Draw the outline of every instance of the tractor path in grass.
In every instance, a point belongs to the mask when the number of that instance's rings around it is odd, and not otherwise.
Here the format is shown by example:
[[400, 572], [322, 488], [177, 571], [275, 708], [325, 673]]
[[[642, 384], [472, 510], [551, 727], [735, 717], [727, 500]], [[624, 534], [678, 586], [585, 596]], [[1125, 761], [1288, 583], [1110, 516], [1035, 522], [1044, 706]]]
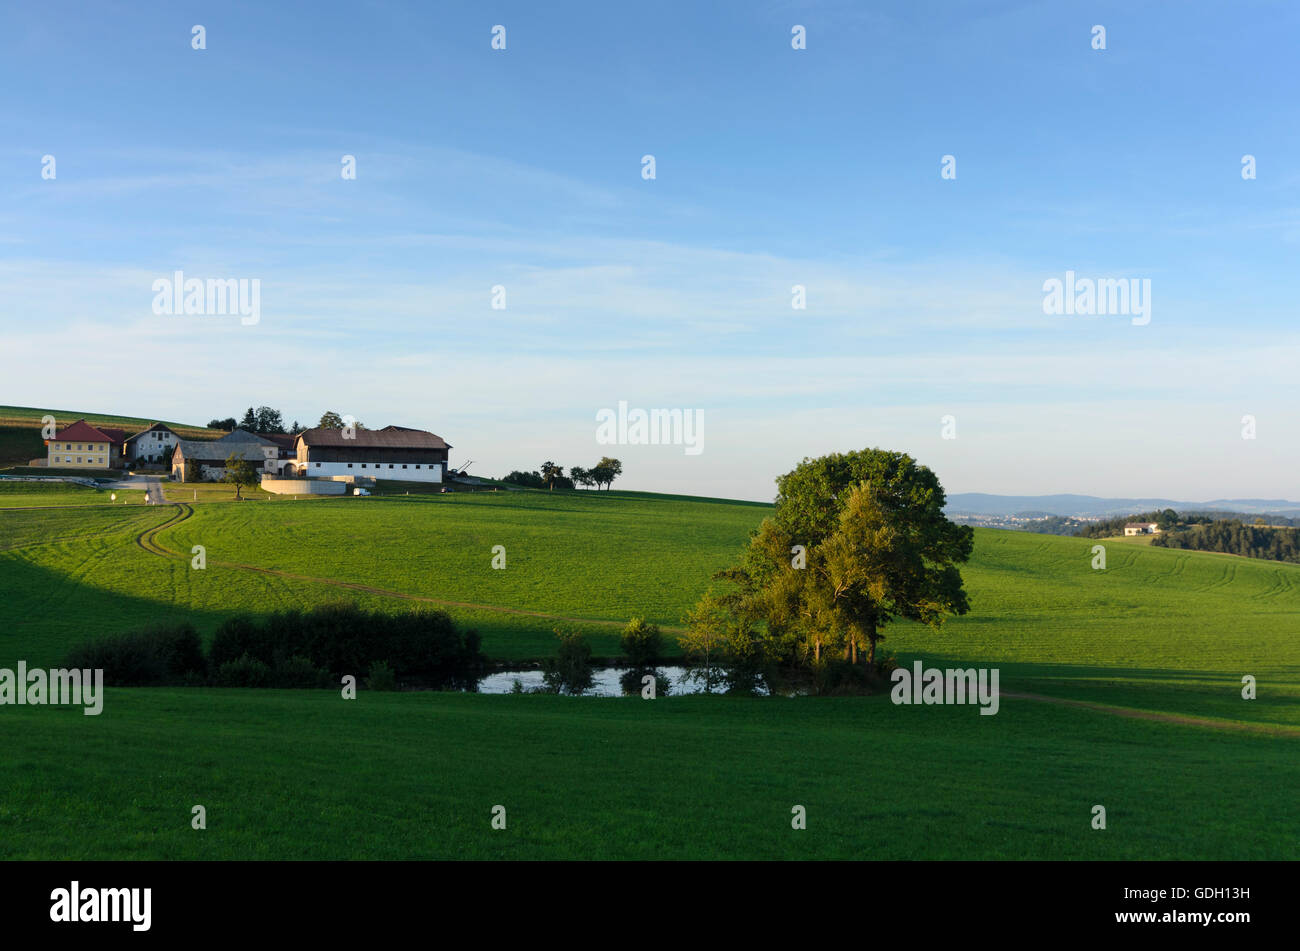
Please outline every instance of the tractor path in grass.
[[[437, 606], [479, 610], [565, 622], [620, 628], [624, 626], [625, 622], [602, 619], [575, 617], [490, 604], [439, 599], [330, 578], [306, 575], [244, 563], [220, 561], [211, 561], [214, 566], [240, 569], [291, 580], [324, 584], [356, 591]], [[138, 546], [151, 554], [172, 559], [188, 559], [188, 555], [168, 549], [155, 538], [161, 531], [173, 527], [193, 515], [193, 508], [187, 503], [167, 503], [177, 507], [177, 513], [162, 523], [141, 533], [135, 538]], [[670, 633], [683, 633], [685, 628], [660, 625], [661, 630]]]

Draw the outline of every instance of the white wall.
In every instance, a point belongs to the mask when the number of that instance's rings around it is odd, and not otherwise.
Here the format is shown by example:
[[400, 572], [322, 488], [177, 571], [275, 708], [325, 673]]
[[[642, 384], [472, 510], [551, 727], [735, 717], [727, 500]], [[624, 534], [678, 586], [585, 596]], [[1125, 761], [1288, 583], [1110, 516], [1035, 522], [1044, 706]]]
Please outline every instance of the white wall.
[[[132, 461], [153, 456], [161, 463], [168, 446], [176, 445], [177, 439], [175, 434], [168, 432], [149, 432], [128, 444], [128, 458]], [[162, 437], [156, 439], [156, 435]]]
[[354, 462], [350, 468], [348, 463], [334, 462], [309, 462], [304, 475], [309, 478], [332, 476], [367, 476], [371, 478], [442, 483], [443, 464], [429, 464], [421, 464], [419, 469], [415, 469], [415, 464], [405, 463], [408, 468], [402, 469], [403, 463], [393, 463], [393, 468], [389, 469], [387, 463], [367, 460], [363, 469], [361, 462]]

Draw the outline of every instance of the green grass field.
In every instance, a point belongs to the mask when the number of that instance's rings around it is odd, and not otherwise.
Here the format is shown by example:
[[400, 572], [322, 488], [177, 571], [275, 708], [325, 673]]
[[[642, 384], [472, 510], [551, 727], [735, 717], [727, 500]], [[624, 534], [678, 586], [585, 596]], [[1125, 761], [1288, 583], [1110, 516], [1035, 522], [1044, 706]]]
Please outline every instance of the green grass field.
[[76, 483], [21, 482], [0, 480], [0, 508], [13, 508], [37, 506], [70, 505], [126, 504], [143, 502], [144, 491], [96, 489]]
[[[1011, 699], [997, 717], [981, 717], [970, 707], [895, 707], [885, 698], [772, 700], [697, 696], [662, 700], [365, 693], [349, 702], [330, 692], [195, 690], [112, 690], [98, 719], [68, 709], [9, 708], [0, 719], [7, 768], [0, 775], [0, 858], [578, 859], [599, 858], [1028, 859], [1257, 859], [1295, 857], [1300, 771], [1295, 742], [1136, 721]], [[807, 831], [791, 830], [792, 806], [807, 808]], [[1090, 829], [1091, 808], [1106, 806], [1108, 829]], [[190, 829], [191, 807], [207, 809], [207, 830]], [[490, 810], [505, 805], [507, 829], [490, 829]]]
[[[1091, 569], [1093, 540], [977, 529], [974, 559], [963, 571], [973, 610], [938, 633], [903, 624], [883, 645], [903, 662], [1000, 668], [1002, 691], [1046, 698], [1004, 697], [998, 716], [980, 717], [973, 707], [896, 707], [887, 699], [666, 697], [659, 700], [366, 693], [351, 703], [330, 692], [114, 690], [101, 718], [60, 709], [0, 707], [0, 734], [15, 766], [0, 779], [0, 854], [25, 857], [335, 857], [1300, 858], [1300, 653], [1295, 622], [1300, 606], [1300, 566], [1136, 545], [1108, 545], [1106, 570]], [[224, 616], [351, 598], [370, 608], [403, 611], [430, 600], [481, 631], [490, 657], [517, 661], [551, 654], [557, 623], [587, 629], [598, 656], [617, 653], [617, 630], [633, 614], [673, 627], [769, 509], [761, 505], [626, 493], [523, 492], [143, 506], [0, 510], [0, 664], [57, 665], [73, 642], [167, 618], [188, 618], [208, 635]], [[490, 832], [487, 811], [499, 801], [510, 809], [510, 832]], [[809, 832], [791, 833], [788, 810], [797, 803], [809, 806]], [[1098, 802], [1111, 812], [1107, 832], [1088, 828], [1089, 809]], [[209, 831], [190, 831], [189, 806], [208, 805]], [[179, 557], [150, 553], [135, 540], [168, 522], [153, 540]], [[1241, 676], [1258, 677], [1259, 700], [1241, 700]], [[207, 549], [207, 570], [189, 567], [194, 544]], [[506, 570], [491, 569], [493, 545], [507, 549]]]

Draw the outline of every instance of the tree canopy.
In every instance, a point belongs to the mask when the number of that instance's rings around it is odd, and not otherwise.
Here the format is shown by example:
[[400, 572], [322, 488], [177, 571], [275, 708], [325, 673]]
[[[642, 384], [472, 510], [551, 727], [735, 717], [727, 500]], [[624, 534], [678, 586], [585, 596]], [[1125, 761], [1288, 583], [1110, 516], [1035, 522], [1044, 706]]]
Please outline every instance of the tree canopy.
[[683, 646], [690, 650], [704, 644], [734, 656], [755, 657], [790, 665], [821, 665], [834, 649], [849, 663], [857, 664], [859, 647], [866, 647], [868, 666], [875, 663], [875, 649], [887, 625], [900, 617], [938, 629], [948, 615], [968, 613], [969, 604], [957, 566], [969, 559], [973, 546], [973, 529], [950, 522], [944, 515], [945, 494], [935, 474], [905, 454], [876, 448], [809, 459], [777, 479], [778, 494], [774, 512], [754, 533], [738, 565], [715, 576], [730, 584], [724, 594], [709, 593], [688, 619], [690, 633]]
[[237, 452], [229, 454], [225, 462], [225, 473], [222, 480], [235, 486], [236, 494], [236, 499], [242, 499], [241, 490], [242, 486], [254, 486], [258, 484], [258, 475], [252, 463]]

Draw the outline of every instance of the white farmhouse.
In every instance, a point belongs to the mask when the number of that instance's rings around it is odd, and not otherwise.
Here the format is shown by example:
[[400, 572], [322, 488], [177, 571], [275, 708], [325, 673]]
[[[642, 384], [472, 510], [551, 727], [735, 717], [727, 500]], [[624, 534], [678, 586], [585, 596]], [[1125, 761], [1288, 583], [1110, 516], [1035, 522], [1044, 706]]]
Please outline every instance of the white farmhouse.
[[126, 438], [124, 446], [124, 456], [128, 465], [133, 462], [154, 463], [165, 462], [167, 450], [180, 442], [180, 437], [164, 424], [155, 422], [147, 429]]
[[1124, 536], [1134, 536], [1148, 534], [1160, 534], [1160, 529], [1158, 523], [1127, 523], [1124, 527]]

